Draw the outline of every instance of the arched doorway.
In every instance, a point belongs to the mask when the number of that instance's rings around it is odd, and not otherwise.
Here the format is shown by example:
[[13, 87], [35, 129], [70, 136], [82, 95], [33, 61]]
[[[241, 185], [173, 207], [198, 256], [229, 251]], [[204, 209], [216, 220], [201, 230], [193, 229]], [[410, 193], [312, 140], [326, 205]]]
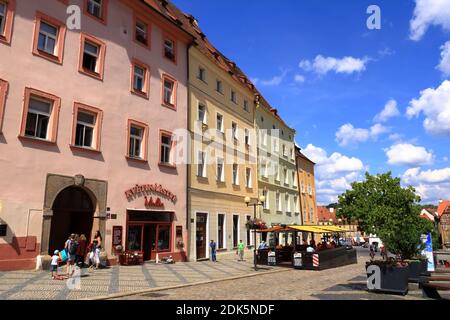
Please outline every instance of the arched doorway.
[[89, 243], [92, 231], [96, 204], [87, 192], [82, 187], [71, 186], [61, 191], [56, 198], [52, 207], [53, 214], [51, 222], [49, 245], [49, 254], [51, 255], [55, 249], [59, 250], [63, 249], [65, 242], [70, 234], [74, 233], [79, 235], [84, 234], [86, 237]]

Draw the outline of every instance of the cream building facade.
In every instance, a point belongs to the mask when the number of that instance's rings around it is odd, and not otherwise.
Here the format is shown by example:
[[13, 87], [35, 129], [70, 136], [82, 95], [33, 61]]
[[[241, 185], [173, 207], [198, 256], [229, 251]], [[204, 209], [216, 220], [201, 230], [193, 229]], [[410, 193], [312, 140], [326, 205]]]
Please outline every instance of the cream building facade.
[[[189, 261], [205, 259], [210, 257], [210, 240], [216, 241], [218, 254], [236, 250], [241, 239], [246, 246], [253, 246], [253, 237], [246, 227], [246, 222], [253, 217], [253, 208], [247, 206], [244, 201], [245, 197], [257, 198], [256, 138], [254, 132], [254, 93], [249, 81], [244, 81], [245, 77], [235, 65], [216, 50], [205, 38], [199, 37], [198, 44], [189, 49], [189, 97], [189, 129], [192, 137], [191, 144], [191, 162], [188, 166], [188, 207]], [[193, 16], [189, 21], [196, 32], [200, 32]]]
[[294, 140], [295, 134], [295, 130], [287, 126], [278, 114], [276, 109], [271, 108], [267, 101], [260, 95], [257, 104], [255, 122], [258, 133], [258, 183], [259, 195], [264, 195], [266, 199], [261, 214], [261, 218], [265, 221], [268, 226], [284, 224], [301, 224], [299, 202], [298, 181], [295, 156], [295, 145]]

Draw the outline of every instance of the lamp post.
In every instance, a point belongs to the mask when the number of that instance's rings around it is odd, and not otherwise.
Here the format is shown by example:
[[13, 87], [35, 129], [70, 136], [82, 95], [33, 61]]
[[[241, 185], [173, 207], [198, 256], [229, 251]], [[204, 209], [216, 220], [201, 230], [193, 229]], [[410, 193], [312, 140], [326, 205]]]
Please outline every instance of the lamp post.
[[[254, 207], [254, 219], [256, 222], [256, 207], [259, 206], [263, 206], [265, 201], [265, 196], [261, 195], [263, 196], [260, 196], [258, 201], [252, 203], [250, 197], [245, 197], [245, 200], [244, 200], [247, 206], [247, 207], [252, 206]], [[257, 269], [256, 250], [256, 229], [254, 232], [254, 266], [255, 272]]]

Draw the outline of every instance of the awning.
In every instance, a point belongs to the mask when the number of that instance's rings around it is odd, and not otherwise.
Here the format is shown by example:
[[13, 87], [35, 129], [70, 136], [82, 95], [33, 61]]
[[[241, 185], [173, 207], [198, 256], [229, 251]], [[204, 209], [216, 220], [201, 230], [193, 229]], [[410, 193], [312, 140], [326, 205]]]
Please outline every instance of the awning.
[[318, 226], [322, 229], [327, 230], [333, 232], [351, 232], [351, 230], [344, 229], [340, 227], [334, 226]]
[[258, 230], [255, 231], [261, 233], [276, 232], [286, 232], [293, 231], [287, 227], [275, 226], [274, 227], [266, 229]]
[[297, 231], [309, 232], [316, 233], [328, 233], [331, 231], [329, 230], [324, 229], [320, 226], [289, 226], [289, 228], [294, 230]]

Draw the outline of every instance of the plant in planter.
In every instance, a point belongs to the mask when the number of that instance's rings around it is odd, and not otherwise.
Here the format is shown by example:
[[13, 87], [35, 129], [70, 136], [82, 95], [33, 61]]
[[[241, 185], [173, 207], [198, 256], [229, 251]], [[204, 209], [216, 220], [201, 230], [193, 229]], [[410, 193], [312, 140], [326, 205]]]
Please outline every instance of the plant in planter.
[[368, 277], [368, 290], [390, 292], [406, 294], [408, 290], [408, 282], [409, 270], [407, 260], [420, 255], [423, 245], [420, 239], [421, 234], [425, 234], [433, 230], [433, 224], [421, 218], [418, 204], [421, 198], [416, 195], [414, 187], [402, 188], [400, 178], [393, 178], [390, 172], [373, 176], [367, 173], [363, 182], [353, 182], [352, 189], [347, 191], [339, 197], [337, 215], [346, 219], [357, 221], [361, 230], [369, 234], [377, 234], [382, 241], [386, 251], [396, 255], [395, 259], [384, 259], [380, 261], [369, 261], [366, 266]]

